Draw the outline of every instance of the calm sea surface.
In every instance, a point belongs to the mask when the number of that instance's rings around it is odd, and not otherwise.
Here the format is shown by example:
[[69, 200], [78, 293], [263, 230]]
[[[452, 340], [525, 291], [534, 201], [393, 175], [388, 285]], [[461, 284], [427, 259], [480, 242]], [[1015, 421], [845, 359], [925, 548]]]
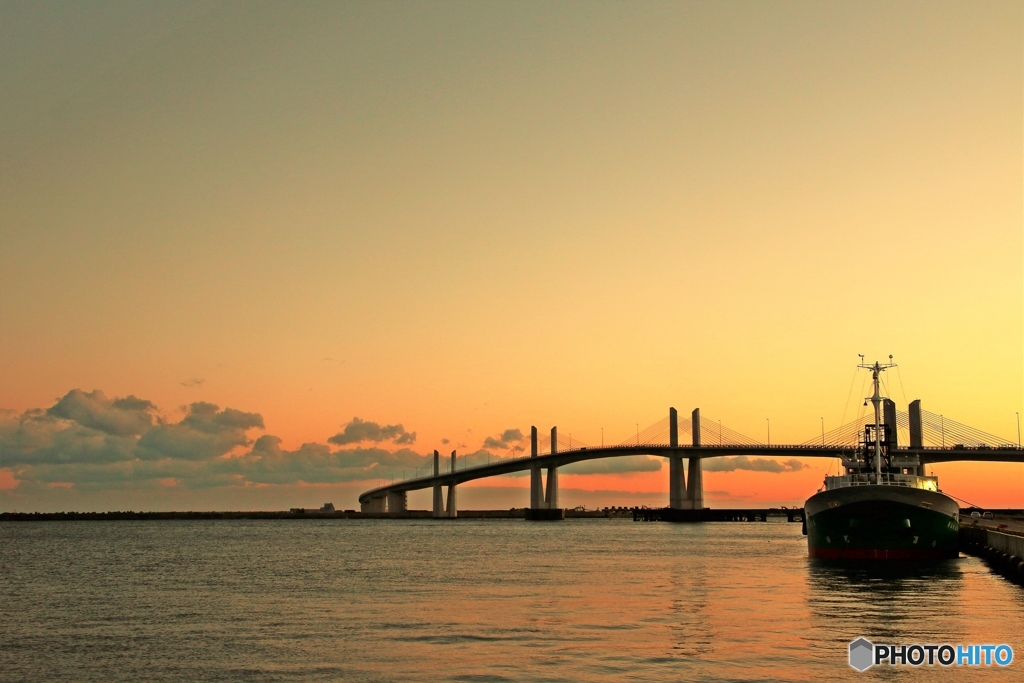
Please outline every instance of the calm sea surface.
[[[521, 520], [401, 521], [284, 521], [0, 522], [0, 677], [1, 681], [222, 680], [256, 681], [407, 680], [610, 681], [633, 680], [952, 680], [963, 677], [1024, 681], [1024, 590], [1003, 580], [975, 558], [884, 570], [810, 562], [799, 523], [635, 523], [625, 520], [569, 520], [559, 523], [527, 523]], [[1006, 669], [872, 669], [860, 675], [846, 665], [848, 642], [862, 635], [877, 642], [1009, 643], [1016, 661]]]

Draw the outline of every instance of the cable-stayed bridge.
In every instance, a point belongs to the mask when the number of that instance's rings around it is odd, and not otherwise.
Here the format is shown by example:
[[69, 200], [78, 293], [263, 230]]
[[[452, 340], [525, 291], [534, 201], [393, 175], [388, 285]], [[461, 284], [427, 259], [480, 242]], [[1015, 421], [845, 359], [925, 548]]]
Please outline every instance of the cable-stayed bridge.
[[[799, 444], [764, 444], [711, 420], [701, 420], [699, 408], [693, 411], [690, 418], [680, 417], [674, 408], [669, 408], [669, 415], [643, 430], [638, 430], [635, 437], [616, 445], [595, 447], [560, 435], [554, 426], [548, 436], [531, 427], [530, 454], [463, 469], [457, 467], [457, 454], [453, 450], [448, 468], [442, 466], [440, 453], [434, 451], [433, 474], [399, 481], [364, 492], [359, 498], [362, 512], [406, 512], [408, 491], [433, 488], [433, 517], [448, 518], [457, 517], [457, 486], [464, 482], [529, 470], [531, 474], [529, 518], [541, 519], [561, 516], [558, 500], [558, 468], [586, 460], [642, 455], [665, 457], [669, 462], [669, 507], [676, 509], [703, 509], [702, 459], [731, 456], [854, 458], [867, 425], [875, 421], [865, 416]], [[919, 400], [911, 402], [907, 412], [898, 411], [894, 402], [885, 399], [883, 414], [890, 435], [894, 463], [907, 465], [909, 474], [924, 475], [925, 464], [956, 461], [1024, 462], [1024, 449], [1005, 440], [922, 409]]]

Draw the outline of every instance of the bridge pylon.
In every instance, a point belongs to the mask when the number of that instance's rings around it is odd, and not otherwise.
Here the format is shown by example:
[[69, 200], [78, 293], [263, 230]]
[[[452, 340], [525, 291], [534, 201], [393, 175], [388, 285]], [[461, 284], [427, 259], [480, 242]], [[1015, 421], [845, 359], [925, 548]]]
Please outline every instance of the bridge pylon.
[[[436, 518], [440, 518], [444, 516], [444, 503], [442, 493], [442, 488], [440, 484], [433, 485], [433, 504], [432, 517]], [[435, 478], [439, 475], [439, 452], [434, 449], [433, 456], [433, 474]]]
[[[449, 518], [457, 518], [457, 491], [454, 477], [448, 485], [447, 496], [447, 504], [444, 513], [444, 517]], [[453, 450], [451, 454], [451, 467], [450, 471], [453, 475], [456, 471], [457, 459], [456, 451]]]
[[[546, 491], [542, 475], [541, 468], [535, 461], [530, 465], [531, 483], [531, 491], [530, 506], [526, 511], [526, 520], [553, 520], [564, 519], [564, 511], [558, 507], [558, 484], [557, 467], [547, 467]], [[536, 426], [531, 426], [531, 458], [538, 458], [538, 434]], [[558, 453], [557, 438], [557, 427], [552, 427], [551, 432], [551, 455]]]
[[[544, 506], [545, 509], [558, 509], [558, 474], [557, 467], [547, 467], [546, 488]], [[551, 445], [550, 452], [553, 456], [557, 451], [558, 447], [557, 434], [557, 427], [552, 427], [551, 432]]]
[[[922, 449], [924, 445], [923, 438], [922, 424], [921, 405], [920, 399], [916, 399], [909, 404], [908, 409], [910, 440], [910, 449]], [[925, 464], [922, 463], [917, 466], [917, 476], [926, 476]]]
[[[669, 456], [669, 507], [675, 509], [684, 509], [686, 501], [686, 481], [682, 455], [677, 452]], [[678, 448], [678, 413], [674, 407], [669, 407], [669, 421], [670, 427], [669, 436], [671, 448]]]
[[[701, 458], [688, 458], [687, 494], [684, 508], [689, 509], [703, 509], [703, 491]], [[700, 411], [697, 407], [693, 410], [691, 420], [692, 442], [693, 448], [699, 448], [701, 444]]]
[[[531, 468], [530, 472], [531, 476], [531, 491], [530, 508], [535, 510], [543, 508], [544, 498], [542, 480], [541, 468], [535, 464]], [[536, 426], [531, 426], [531, 458], [538, 458], [538, 432]]]

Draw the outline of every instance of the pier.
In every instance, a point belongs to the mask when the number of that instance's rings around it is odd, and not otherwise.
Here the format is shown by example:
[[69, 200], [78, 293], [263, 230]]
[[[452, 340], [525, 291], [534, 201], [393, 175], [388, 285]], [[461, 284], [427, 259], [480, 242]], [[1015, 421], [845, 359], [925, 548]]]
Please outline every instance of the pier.
[[966, 509], [961, 512], [959, 535], [961, 552], [983, 558], [993, 569], [1017, 584], [1024, 585], [1024, 511], [1019, 510], [995, 511], [990, 518], [973, 518], [970, 513], [975, 509]]
[[633, 508], [633, 521], [654, 522], [660, 521], [669, 522], [766, 522], [771, 517], [780, 519], [785, 518], [787, 522], [803, 522], [804, 512], [802, 508], [731, 509], [719, 509], [705, 508], [697, 510], [666, 508], [641, 508]]

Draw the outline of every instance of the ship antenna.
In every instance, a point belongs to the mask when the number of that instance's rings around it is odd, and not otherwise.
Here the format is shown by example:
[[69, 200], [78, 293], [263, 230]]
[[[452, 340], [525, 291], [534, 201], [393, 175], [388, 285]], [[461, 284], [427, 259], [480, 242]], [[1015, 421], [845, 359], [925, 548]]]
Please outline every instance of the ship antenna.
[[[880, 392], [880, 373], [885, 370], [892, 367], [896, 367], [895, 363], [882, 364], [876, 361], [875, 363], [870, 365], [861, 363], [858, 367], [872, 370], [873, 391], [873, 395], [869, 398], [872, 402], [874, 408], [875, 424], [875, 455], [876, 484], [881, 484], [881, 404], [882, 398]], [[858, 353], [863, 360], [864, 356]], [[892, 359], [892, 355], [890, 355], [890, 362]]]

